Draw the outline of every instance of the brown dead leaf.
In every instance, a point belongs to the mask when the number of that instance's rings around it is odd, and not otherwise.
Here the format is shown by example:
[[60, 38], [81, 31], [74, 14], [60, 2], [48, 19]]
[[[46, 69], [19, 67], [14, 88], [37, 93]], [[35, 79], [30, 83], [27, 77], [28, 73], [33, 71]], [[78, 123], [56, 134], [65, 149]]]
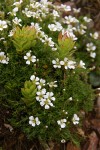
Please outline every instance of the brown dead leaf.
[[[97, 102], [95, 110], [96, 112], [96, 117], [100, 119], [100, 95], [97, 99]], [[99, 92], [99, 94], [100, 94], [100, 93]]]
[[100, 119], [92, 119], [91, 122], [91, 128], [97, 131], [100, 136]]
[[69, 142], [67, 145], [67, 146], [66, 150], [82, 150], [80, 148], [73, 144], [74, 143]]
[[13, 127], [9, 124], [4, 123], [4, 126], [10, 130], [11, 133], [13, 131]]
[[90, 134], [89, 139], [89, 146], [87, 150], [97, 150], [98, 142], [98, 138], [95, 132], [94, 131]]
[[77, 128], [78, 134], [82, 136], [82, 137], [86, 137], [84, 132], [81, 128]]
[[53, 141], [49, 141], [48, 143], [51, 150], [55, 149], [54, 148], [54, 142]]

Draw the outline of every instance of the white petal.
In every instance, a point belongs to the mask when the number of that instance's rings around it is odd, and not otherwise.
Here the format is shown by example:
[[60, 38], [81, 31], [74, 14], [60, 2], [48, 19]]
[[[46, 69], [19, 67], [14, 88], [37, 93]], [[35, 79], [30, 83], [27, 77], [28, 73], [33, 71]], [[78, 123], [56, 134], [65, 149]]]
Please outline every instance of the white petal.
[[39, 121], [35, 124], [39, 125], [40, 123], [40, 121]]
[[25, 54], [27, 55], [26, 56], [30, 57], [31, 55], [31, 53], [29, 52]]
[[32, 123], [32, 121], [29, 121], [30, 126]]
[[57, 122], [60, 126], [61, 122], [59, 119]]
[[49, 103], [51, 104], [49, 105], [53, 107], [53, 103]]
[[66, 126], [66, 124], [64, 122], [62, 125], [61, 123], [61, 128], [65, 128]]
[[33, 63], [36, 62], [36, 59], [31, 59], [31, 60]]
[[56, 61], [54, 60], [51, 61], [53, 62], [51, 63], [56, 64]]
[[25, 61], [27, 59], [29, 58], [26, 56], [24, 56]]
[[51, 100], [55, 101], [55, 97], [52, 97]]
[[60, 61], [60, 65], [64, 65], [64, 61]]
[[35, 117], [31, 116], [30, 115], [29, 120], [33, 120], [34, 118]]
[[28, 64], [29, 66], [30, 62], [29, 60], [25, 62], [27, 63], [25, 64]]
[[63, 118], [63, 122], [66, 122], [68, 120], [64, 119]]
[[32, 75], [30, 78], [30, 80], [34, 80], [35, 79], [35, 75]]
[[49, 109], [51, 107], [49, 105], [45, 105], [45, 109]]
[[36, 124], [34, 123], [32, 123], [32, 125], [34, 128]]

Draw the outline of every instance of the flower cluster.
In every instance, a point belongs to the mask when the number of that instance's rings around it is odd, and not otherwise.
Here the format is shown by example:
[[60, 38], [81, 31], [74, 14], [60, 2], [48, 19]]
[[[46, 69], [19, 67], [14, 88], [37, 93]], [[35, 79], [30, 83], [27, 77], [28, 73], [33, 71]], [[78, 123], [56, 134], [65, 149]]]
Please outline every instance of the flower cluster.
[[54, 24], [49, 24], [48, 27], [50, 30], [51, 31], [61, 31], [63, 28], [61, 24], [62, 23], [57, 22]]
[[95, 49], [96, 51], [96, 46], [91, 42], [92, 43], [87, 43], [86, 46], [87, 51], [90, 53], [90, 57], [95, 58], [96, 56]]
[[57, 57], [56, 60], [52, 60], [53, 67], [56, 68], [61, 68], [61, 66], [65, 66], [63, 67], [67, 70], [68, 69], [75, 69], [76, 66], [78, 66], [78, 67], [86, 69], [85, 66], [85, 64], [81, 59], [78, 65], [76, 65], [76, 62], [72, 60], [69, 60], [69, 59], [65, 57], [63, 61], [60, 61]]
[[49, 106], [54, 107], [53, 103], [51, 103], [55, 101], [54, 93], [52, 92], [46, 92], [46, 89], [42, 87], [45, 86], [45, 82], [47, 82], [43, 79], [39, 79], [38, 77], [35, 77], [35, 75], [33, 75], [30, 77], [30, 81], [31, 79], [33, 83], [34, 82], [36, 85], [37, 86], [36, 99], [40, 104], [42, 107], [43, 105], [45, 109], [49, 109], [51, 107]]
[[[43, 105], [45, 109], [49, 109], [51, 107], [49, 106], [54, 107], [53, 103], [51, 102], [55, 101], [55, 97], [52, 96], [54, 95], [53, 92], [47, 92], [47, 94], [46, 92], [44, 96], [43, 94], [42, 100], [39, 99], [40, 104], [42, 107]], [[37, 92], [37, 96], [39, 93], [40, 92]]]
[[75, 24], [79, 22], [76, 18], [70, 15], [69, 16], [65, 16], [65, 18], [64, 23], [67, 24], [73, 24], [74, 23]]
[[63, 61], [60, 61], [60, 64], [63, 65], [66, 70], [69, 69], [75, 69], [76, 62], [68, 59], [68, 58], [65, 57]]
[[42, 17], [43, 19], [46, 18], [47, 14], [48, 16], [49, 10], [48, 6], [52, 4], [49, 2], [45, 2], [45, 3], [41, 1], [39, 2], [37, 2], [34, 0], [30, 2], [29, 6], [25, 8], [22, 12], [24, 14], [29, 18], [32, 17], [38, 19], [40, 21], [42, 21]]
[[48, 36], [45, 32], [40, 29], [42, 29], [39, 24], [40, 23], [36, 23], [32, 22], [31, 25], [32, 26], [34, 26], [35, 27], [37, 36], [39, 40], [42, 40], [40, 41], [46, 45], [50, 46], [52, 50], [52, 51], [56, 51], [57, 49], [55, 46], [55, 44], [52, 39], [52, 37], [48, 37]]
[[7, 13], [13, 15], [11, 16], [16, 16], [17, 15], [17, 11], [18, 12], [22, 2], [24, 1], [20, 0], [19, 2], [14, 2], [13, 5], [14, 7], [11, 12], [9, 12]]

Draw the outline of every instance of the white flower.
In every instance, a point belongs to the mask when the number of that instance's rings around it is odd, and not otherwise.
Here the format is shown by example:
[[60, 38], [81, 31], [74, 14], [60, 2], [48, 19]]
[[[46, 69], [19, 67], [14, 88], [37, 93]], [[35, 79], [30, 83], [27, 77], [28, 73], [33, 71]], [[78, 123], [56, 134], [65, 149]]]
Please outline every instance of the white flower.
[[44, 98], [45, 93], [46, 95], [46, 89], [44, 89], [46, 88], [42, 89], [38, 91], [37, 91], [36, 95], [37, 93], [36, 100], [38, 101], [42, 101]]
[[13, 12], [8, 12], [8, 14], [10, 14], [14, 16], [16, 16], [16, 14], [18, 11], [18, 7], [16, 7], [11, 11]]
[[61, 31], [63, 28], [61, 24], [62, 23], [57, 22], [54, 24], [49, 24], [48, 27], [50, 30], [51, 31]]
[[63, 28], [61, 24], [62, 23], [56, 22], [55, 24], [57, 28], [57, 31], [61, 31]]
[[14, 27], [9, 33], [8, 37], [12, 37], [13, 36], [16, 29]]
[[32, 22], [31, 25], [31, 26], [35, 27], [35, 28], [37, 31], [38, 33], [42, 28], [38, 25], [40, 24], [36, 23]]
[[37, 77], [34, 76], [36, 75], [32, 75], [30, 78], [31, 81], [35, 82], [36, 85], [40, 84], [39, 83], [39, 78]]
[[67, 37], [72, 39], [73, 40], [77, 40], [77, 38], [73, 32], [71, 28], [71, 31], [70, 29], [66, 30], [68, 31], [62, 30], [62, 35], [66, 35]]
[[74, 125], [79, 124], [79, 120], [80, 120], [78, 116], [76, 115], [78, 114], [74, 114], [73, 119], [72, 117], [72, 121]]
[[98, 32], [93, 32], [95, 33], [90, 33], [90, 36], [95, 39], [98, 39], [99, 35]]
[[18, 12], [18, 7], [15, 7], [13, 10], [14, 13]]
[[63, 4], [61, 4], [60, 7], [62, 9], [65, 11], [71, 11], [71, 6], [67, 6]]
[[57, 51], [57, 48], [53, 47], [52, 46], [52, 51]]
[[44, 40], [42, 37], [41, 41], [51, 47], [54, 47], [54, 41], [53, 43], [51, 36], [50, 38], [46, 35], [44, 35]]
[[79, 65], [80, 68], [82, 68], [86, 69], [85, 64], [82, 60], [80, 60]]
[[33, 126], [34, 128], [36, 125], [40, 125], [40, 122], [38, 117], [34, 118], [35, 117], [31, 116], [29, 118], [29, 124]]
[[50, 47], [54, 47], [54, 41], [53, 43], [52, 38], [45, 38], [45, 43], [47, 43]]
[[[42, 94], [43, 98], [41, 98], [40, 103], [40, 105], [45, 107], [45, 109], [49, 109], [51, 107], [49, 106], [54, 107], [53, 103], [50, 101], [55, 101], [55, 97], [52, 96], [54, 95], [53, 92], [47, 92], [44, 96], [44, 93]], [[45, 91], [44, 90], [44, 92], [45, 92]]]
[[57, 29], [55, 25], [56, 24], [49, 24], [48, 27], [50, 30], [51, 31], [57, 31]]
[[83, 20], [88, 23], [89, 22], [91, 22], [93, 20], [91, 19], [86, 16], [82, 18], [84, 19]]
[[47, 92], [44, 96], [44, 98], [49, 100], [52, 101], [50, 100], [55, 101], [55, 97], [53, 97], [54, 93], [52, 92]]
[[75, 9], [77, 8], [73, 8], [73, 12], [77, 14], [78, 13], [80, 13], [81, 8]]
[[85, 30], [88, 28], [84, 25], [82, 24], [78, 26], [77, 27], [77, 31], [80, 32], [78, 33], [82, 35], [87, 32]]
[[66, 141], [67, 140], [63, 139], [62, 138], [61, 143], [65, 143]]
[[75, 69], [75, 64], [77, 63], [71, 60], [69, 60], [67, 66], [68, 64], [68, 68], [71, 69]]
[[17, 18], [16, 16], [12, 21], [13, 21], [13, 23], [17, 25], [22, 26], [20, 23], [22, 20]]
[[66, 126], [67, 119], [66, 121], [66, 119], [62, 119], [57, 121], [58, 125], [60, 125], [61, 128], [65, 128]]
[[22, 14], [23, 13], [28, 17], [30, 18], [33, 14], [31, 11], [28, 11], [28, 8], [25, 8], [25, 10], [22, 10]]
[[17, 7], [19, 7], [23, 1], [21, 0], [18, 2], [14, 2], [13, 5]]
[[79, 21], [74, 17], [70, 15], [69, 16], [65, 16], [65, 20], [64, 23], [69, 24], [74, 23], [78, 23]]
[[48, 0], [41, 0], [40, 2], [44, 4], [48, 2]]
[[60, 17], [57, 11], [55, 10], [54, 9], [52, 13], [54, 17]]
[[65, 69], [68, 69], [68, 65], [67, 67], [68, 61], [68, 57], [67, 59], [65, 56], [64, 61], [60, 61], [60, 64], [63, 65], [64, 65]]
[[5, 54], [4, 52], [0, 52], [0, 63], [4, 64], [8, 64], [9, 60], [9, 59]]
[[45, 109], [49, 109], [51, 105], [51, 107], [53, 107], [53, 103], [48, 99], [43, 99], [40, 101], [40, 105], [45, 107]]
[[74, 31], [76, 31], [76, 27], [74, 27], [70, 24], [68, 24], [67, 28], [67, 32], [71, 33], [72, 36], [72, 32], [75, 38], [75, 36], [73, 32]]
[[55, 59], [57, 60], [52, 60], [53, 67], [56, 68], [61, 68], [61, 66], [60, 62], [58, 58]]
[[94, 52], [90, 52], [90, 57], [95, 58], [96, 57], [96, 53]]
[[43, 79], [40, 79], [39, 83], [37, 84], [37, 88], [40, 89], [44, 86], [45, 86], [45, 82], [47, 82]]
[[0, 31], [1, 31], [5, 28], [7, 28], [7, 22], [3, 20], [4, 21], [0, 20]]
[[27, 59], [26, 64], [30, 65], [31, 62], [34, 62], [32, 63], [36, 62], [36, 56], [32, 55], [34, 56], [31, 56], [31, 51], [30, 51], [26, 53], [26, 57], [25, 55], [24, 58], [26, 61]]
[[91, 42], [89, 43], [87, 43], [86, 46], [87, 51], [91, 52], [89, 51], [95, 51], [96, 50], [96, 46]]
[[65, 69], [75, 69], [76, 62], [71, 60], [67, 60], [69, 59], [65, 57], [64, 60], [65, 61], [60, 61], [60, 64], [63, 65], [64, 65]]
[[56, 83], [58, 82], [57, 81], [46, 83], [48, 84], [50, 88], [55, 87], [57, 87]]
[[71, 97], [67, 100], [72, 101], [74, 99]]

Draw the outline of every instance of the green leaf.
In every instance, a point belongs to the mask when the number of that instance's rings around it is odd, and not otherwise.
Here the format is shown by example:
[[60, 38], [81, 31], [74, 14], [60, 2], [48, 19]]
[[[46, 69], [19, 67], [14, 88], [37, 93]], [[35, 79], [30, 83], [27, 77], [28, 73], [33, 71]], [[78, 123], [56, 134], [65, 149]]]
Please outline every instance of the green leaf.
[[59, 58], [63, 59], [65, 57], [71, 57], [73, 54], [75, 50], [73, 50], [74, 45], [75, 43], [71, 37], [68, 37], [64, 34], [63, 36], [62, 33], [60, 33], [58, 37], [58, 42], [59, 46], [58, 51], [59, 49]]
[[36, 39], [35, 41], [36, 37], [36, 31], [34, 27], [27, 26], [26, 28], [24, 25], [24, 28], [23, 26], [21, 30], [18, 26], [16, 29], [15, 33], [14, 33], [12, 41], [16, 49], [16, 50], [18, 53], [23, 51], [27, 49], [29, 49], [36, 44]]

